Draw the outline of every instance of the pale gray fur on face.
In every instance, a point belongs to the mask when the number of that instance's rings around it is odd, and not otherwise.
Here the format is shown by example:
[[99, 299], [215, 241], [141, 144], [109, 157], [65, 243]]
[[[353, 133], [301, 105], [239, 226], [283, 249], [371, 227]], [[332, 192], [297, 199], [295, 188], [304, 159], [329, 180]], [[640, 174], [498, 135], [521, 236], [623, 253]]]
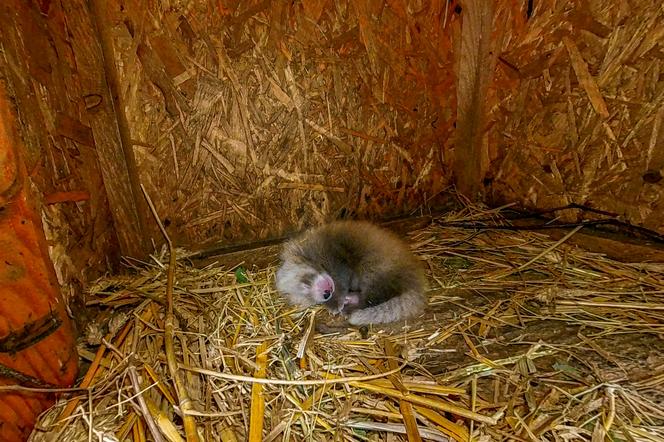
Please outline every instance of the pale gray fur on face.
[[319, 272], [308, 266], [304, 263], [293, 260], [285, 260], [276, 273], [276, 286], [278, 291], [287, 297], [290, 303], [304, 307], [307, 307], [315, 304], [314, 298], [310, 295], [310, 287], [301, 280], [302, 274]]
[[[397, 236], [386, 230], [367, 222], [357, 221], [338, 221], [309, 231], [287, 243], [282, 251], [282, 263], [277, 272], [277, 288], [291, 303], [304, 306], [322, 303], [333, 312], [345, 314], [352, 325], [393, 322], [420, 314], [426, 306], [425, 288], [426, 284], [421, 265], [408, 248]], [[321, 302], [321, 294], [316, 292], [310, 283], [315, 276], [320, 274], [331, 275], [335, 289], [329, 301]]]

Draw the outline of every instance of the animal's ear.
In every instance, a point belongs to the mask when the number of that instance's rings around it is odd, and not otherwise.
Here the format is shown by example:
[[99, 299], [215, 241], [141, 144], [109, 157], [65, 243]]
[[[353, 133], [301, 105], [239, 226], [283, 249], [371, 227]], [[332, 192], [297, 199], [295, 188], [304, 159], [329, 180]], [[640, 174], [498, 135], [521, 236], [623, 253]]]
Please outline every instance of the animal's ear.
[[294, 240], [291, 240], [284, 244], [281, 255], [284, 260], [290, 259], [294, 259], [299, 258], [302, 254], [302, 250], [300, 244]]
[[320, 273], [315, 279], [312, 286], [313, 288], [313, 295], [317, 303], [327, 302], [331, 297], [335, 290], [335, 285], [333, 279], [326, 273]]

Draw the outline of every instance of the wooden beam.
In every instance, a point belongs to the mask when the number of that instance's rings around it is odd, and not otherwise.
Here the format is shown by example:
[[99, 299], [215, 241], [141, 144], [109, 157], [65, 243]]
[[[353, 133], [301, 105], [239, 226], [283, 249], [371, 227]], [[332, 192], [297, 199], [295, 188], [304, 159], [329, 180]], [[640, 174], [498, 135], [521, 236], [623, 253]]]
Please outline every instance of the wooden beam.
[[460, 42], [457, 46], [457, 117], [454, 167], [457, 190], [472, 200], [476, 199], [482, 188], [482, 182], [488, 165], [486, 159], [488, 155], [483, 145], [485, 137], [484, 125], [486, 120], [486, 103], [488, 87], [493, 74], [494, 58], [491, 54], [494, 0], [467, 0], [462, 3], [462, 22]]
[[106, 31], [97, 29], [101, 25], [94, 19], [98, 14], [96, 10], [99, 2], [82, 0], [74, 0], [61, 3], [71, 37], [70, 41], [78, 70], [77, 74], [81, 85], [82, 93], [81, 99], [94, 140], [99, 163], [114, 222], [116, 232], [123, 255], [144, 258], [149, 252], [149, 238], [146, 233], [147, 208], [139, 190], [139, 180], [128, 129], [119, 101], [115, 68], [108, 44], [103, 37]]

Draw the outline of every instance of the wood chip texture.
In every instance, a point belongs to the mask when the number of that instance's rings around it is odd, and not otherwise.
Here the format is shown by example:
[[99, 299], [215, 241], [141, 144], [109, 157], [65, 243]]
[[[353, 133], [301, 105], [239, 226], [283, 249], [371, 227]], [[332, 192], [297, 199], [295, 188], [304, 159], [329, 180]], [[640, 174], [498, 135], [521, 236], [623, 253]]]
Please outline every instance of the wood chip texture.
[[[108, 201], [113, 197], [116, 203], [122, 198], [121, 193], [107, 194], [98, 158], [99, 134], [104, 131], [104, 139], [109, 140], [109, 114], [102, 99], [104, 94], [103, 69], [94, 55], [95, 37], [83, 0], [67, 2], [29, 2], [9, 0], [0, 2], [0, 80], [4, 83], [13, 102], [24, 149], [23, 153], [36, 200], [32, 202], [38, 207], [49, 246], [49, 252], [60, 284], [69, 302], [73, 304], [87, 282], [107, 272], [109, 263], [118, 263], [120, 246], [113, 222], [115, 214]], [[118, 213], [124, 209], [118, 204], [114, 209]]]
[[664, 191], [662, 177], [664, 170], [664, 93], [664, 6], [661, 1], [617, 2], [609, 0], [594, 0], [573, 2], [544, 0], [535, 2], [531, 17], [524, 15], [506, 20], [508, 28], [495, 73], [491, 102], [489, 154], [491, 165], [488, 177], [492, 182], [488, 189], [489, 199], [496, 203], [518, 201], [530, 207], [546, 208], [562, 206], [572, 202], [592, 206], [618, 215], [633, 223], [664, 232]]
[[455, 102], [452, 48], [453, 30], [461, 26], [454, 2], [390, 2], [309, 0], [301, 2], [262, 1], [190, 2], [114, 1], [108, 2], [123, 101], [141, 180], [151, 195], [176, 244], [199, 245], [207, 242], [263, 239], [348, 214], [365, 217], [379, 217], [407, 213], [427, 203], [432, 205], [437, 195], [451, 182], [448, 157], [455, 116]]

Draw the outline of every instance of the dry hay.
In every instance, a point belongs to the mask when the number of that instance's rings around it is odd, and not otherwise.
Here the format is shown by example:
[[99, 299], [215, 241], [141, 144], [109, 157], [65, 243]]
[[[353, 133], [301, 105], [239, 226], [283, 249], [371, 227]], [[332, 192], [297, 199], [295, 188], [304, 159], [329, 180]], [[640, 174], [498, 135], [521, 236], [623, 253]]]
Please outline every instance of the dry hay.
[[[244, 270], [239, 266], [223, 269], [216, 265], [195, 269], [184, 256], [178, 260], [175, 288], [176, 342], [180, 374], [186, 385], [202, 440], [253, 440], [248, 435], [262, 435], [264, 440], [408, 440], [417, 440], [416, 431], [426, 440], [491, 440], [602, 440], [651, 441], [664, 439], [664, 350], [664, 265], [618, 263], [535, 233], [490, 230], [474, 231], [441, 226], [440, 222], [488, 218], [504, 223], [496, 214], [469, 210], [449, 216], [409, 235], [415, 251], [428, 263], [431, 285], [431, 313], [403, 327], [375, 327], [364, 340], [356, 330], [324, 335], [311, 326], [312, 311], [298, 312], [285, 305], [273, 288], [273, 268]], [[82, 354], [93, 361], [86, 378], [94, 377], [89, 390], [61, 401], [42, 418], [31, 440], [145, 440], [153, 439], [145, 419], [173, 440], [184, 440], [182, 421], [164, 356], [164, 286], [167, 257], [164, 252], [138, 268], [136, 275], [102, 279], [92, 288], [88, 303], [115, 311], [97, 352]]]

